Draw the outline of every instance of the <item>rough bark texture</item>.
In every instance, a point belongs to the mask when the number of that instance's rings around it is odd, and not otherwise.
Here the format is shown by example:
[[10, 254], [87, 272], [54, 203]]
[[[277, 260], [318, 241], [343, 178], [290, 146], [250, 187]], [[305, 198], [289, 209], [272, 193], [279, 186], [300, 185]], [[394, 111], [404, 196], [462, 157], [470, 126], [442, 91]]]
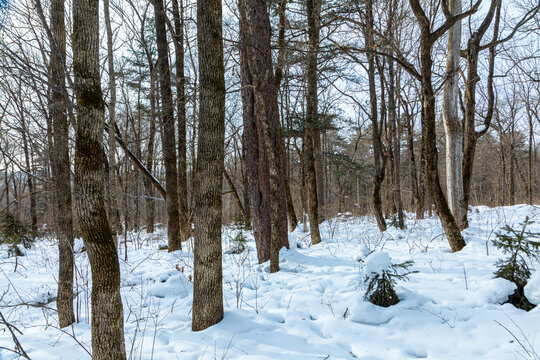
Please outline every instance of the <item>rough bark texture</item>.
[[161, 98], [162, 130], [162, 135], [161, 135], [164, 161], [166, 182], [166, 191], [167, 195], [166, 199], [167, 215], [168, 245], [169, 252], [181, 249], [179, 206], [177, 162], [175, 132], [174, 109], [171, 85], [168, 46], [165, 23], [166, 19], [164, 9], [163, 0], [153, 0], [155, 19], [156, 41], [158, 53], [158, 71], [159, 77]]
[[50, 114], [52, 121], [52, 130], [53, 143], [51, 167], [54, 181], [56, 213], [56, 224], [59, 252], [59, 269], [57, 305], [59, 324], [62, 328], [70, 325], [75, 321], [73, 307], [73, 281], [74, 271], [73, 266], [74, 262], [73, 255], [73, 229], [69, 150], [68, 137], [69, 133], [66, 109], [65, 88], [65, 79], [61, 58], [65, 56], [66, 46], [66, 32], [64, 20], [64, 0], [52, 0], [51, 5], [51, 28], [56, 44], [56, 51], [51, 51], [50, 68], [51, 83], [50, 96]]
[[319, 0], [307, 0], [306, 4], [308, 21], [308, 46], [306, 75], [307, 79], [307, 107], [305, 123], [305, 133], [304, 137], [305, 147], [304, 159], [307, 178], [307, 209], [310, 226], [310, 232], [312, 244], [317, 244], [321, 242], [319, 226], [317, 179], [315, 161], [314, 140], [315, 132], [314, 125], [317, 121], [318, 110], [317, 101], [317, 60], [319, 40], [319, 31], [318, 27], [319, 19]]
[[189, 215], [187, 197], [187, 186], [186, 125], [186, 109], [185, 86], [184, 61], [184, 41], [183, 0], [180, 0], [180, 8], [177, 0], [172, 0], [175, 33], [173, 37], [175, 43], [176, 73], [177, 102], [178, 134], [178, 180], [179, 212], [181, 241], [185, 241], [191, 236], [191, 227], [189, 223]]
[[109, 223], [106, 215], [101, 177], [103, 172], [104, 153], [102, 143], [102, 137], [104, 129], [104, 103], [100, 83], [99, 60], [99, 0], [76, 0], [73, 4], [73, 67], [74, 71], [77, 118], [77, 126], [75, 140], [75, 182], [76, 205], [80, 229], [87, 250], [92, 274], [91, 313], [92, 355], [94, 360], [115, 359], [126, 359], [124, 340], [122, 303], [120, 293], [120, 272], [118, 258]]
[[117, 176], [115, 170], [116, 166], [115, 153], [115, 132], [114, 134], [115, 124], [116, 96], [116, 77], [114, 65], [113, 48], [113, 36], [110, 18], [110, 8], [109, 0], [104, 0], [104, 12], [107, 40], [107, 54], [109, 77], [110, 101], [108, 105], [109, 119], [108, 144], [109, 148], [108, 159], [109, 173], [108, 171], [109, 193], [109, 206], [108, 212], [110, 220], [112, 232], [116, 242], [116, 236], [118, 232], [117, 205]]
[[[450, 29], [448, 33], [448, 40], [446, 62], [446, 77], [443, 95], [443, 115], [446, 143], [445, 142], [446, 150], [446, 183], [448, 203], [453, 216], [456, 220], [458, 227], [462, 230], [463, 208], [461, 202], [463, 198], [463, 179], [462, 172], [463, 150], [463, 127], [460, 119], [459, 110], [459, 64], [461, 47], [461, 21], [457, 21]], [[449, 0], [449, 10], [452, 15], [456, 15], [462, 12], [461, 0]]]
[[257, 124], [255, 114], [255, 99], [252, 74], [249, 68], [248, 49], [250, 39], [245, 6], [241, 0], [240, 5], [240, 56], [242, 89], [243, 121], [244, 128], [243, 137], [243, 144], [245, 152], [246, 173], [252, 226], [256, 243], [257, 253], [259, 263], [270, 260], [271, 229], [270, 214], [270, 180], [268, 162], [260, 128]]
[[270, 176], [270, 208], [271, 230], [270, 257], [270, 272], [275, 272], [279, 270], [279, 249], [283, 246], [288, 246], [286, 197], [282, 195], [286, 193], [285, 184], [285, 173], [283, 157], [283, 143], [279, 118], [279, 110], [277, 100], [277, 92], [273, 70], [270, 41], [271, 35], [269, 16], [265, 0], [245, 2], [246, 17], [249, 31], [249, 46], [246, 47], [248, 55], [248, 61], [253, 80], [255, 104], [255, 115], [258, 120], [258, 125], [262, 131], [262, 138], [268, 161], [268, 165]]
[[205, 329], [219, 322], [223, 317], [222, 260], [221, 237], [222, 193], [224, 165], [225, 101], [225, 89], [222, 32], [222, 9], [220, 0], [197, 0], [197, 29], [200, 88], [199, 121], [198, 158], [195, 166], [193, 217], [195, 228], [194, 257], [194, 285], [192, 329], [196, 331]]

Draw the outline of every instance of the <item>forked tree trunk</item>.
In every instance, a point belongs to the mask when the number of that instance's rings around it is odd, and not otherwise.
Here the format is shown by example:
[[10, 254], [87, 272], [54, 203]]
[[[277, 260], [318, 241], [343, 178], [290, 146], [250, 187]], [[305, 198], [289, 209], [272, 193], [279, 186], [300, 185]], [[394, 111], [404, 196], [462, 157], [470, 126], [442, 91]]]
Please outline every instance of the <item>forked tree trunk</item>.
[[158, 65], [157, 69], [159, 77], [161, 97], [162, 131], [161, 136], [165, 169], [166, 185], [167, 228], [168, 232], [168, 250], [169, 252], [181, 249], [179, 209], [177, 161], [176, 148], [175, 132], [174, 109], [171, 86], [168, 45], [165, 23], [166, 23], [166, 15], [164, 9], [163, 0], [153, 0], [155, 19], [156, 41], [158, 53]]
[[268, 165], [270, 176], [270, 208], [271, 230], [270, 255], [270, 272], [277, 272], [279, 268], [279, 250], [283, 245], [288, 247], [286, 198], [282, 195], [286, 193], [285, 184], [285, 173], [283, 157], [283, 143], [279, 118], [279, 109], [277, 99], [277, 92], [272, 64], [272, 59], [270, 43], [271, 33], [269, 16], [265, 1], [261, 0], [255, 0], [241, 4], [241, 12], [245, 6], [248, 32], [246, 38], [250, 46], [246, 46], [249, 67], [252, 75], [254, 88], [255, 112], [256, 118], [260, 119], [257, 124], [260, 128], [262, 133], [263, 147], [268, 159]]
[[271, 230], [270, 213], [270, 190], [268, 162], [266, 153], [256, 121], [255, 114], [255, 99], [252, 74], [249, 68], [248, 50], [249, 42], [249, 26], [244, 4], [240, 1], [240, 57], [244, 130], [243, 135], [243, 144], [245, 151], [246, 174], [252, 225], [256, 246], [258, 261], [262, 263], [270, 259]]
[[225, 103], [225, 89], [222, 28], [222, 9], [220, 0], [197, 0], [197, 29], [200, 87], [198, 152], [195, 170], [194, 189], [193, 220], [195, 227], [194, 258], [194, 284], [192, 329], [196, 331], [205, 329], [219, 322], [223, 317], [222, 260], [221, 236], [222, 195], [224, 163]]
[[321, 242], [319, 227], [318, 200], [317, 187], [317, 178], [315, 162], [315, 156], [314, 141], [315, 131], [314, 126], [317, 120], [318, 111], [317, 96], [317, 59], [319, 40], [319, 31], [318, 27], [320, 6], [318, 0], [306, 0], [308, 23], [308, 46], [306, 76], [307, 80], [307, 108], [305, 122], [305, 132], [304, 136], [305, 148], [304, 154], [305, 168], [307, 179], [307, 211], [309, 219], [311, 240], [312, 244], [317, 244]]
[[[432, 70], [433, 66], [432, 53], [432, 48], [435, 41], [445, 33], [441, 30], [435, 34], [431, 32], [429, 20], [423, 11], [421, 6], [418, 0], [409, 0], [412, 9], [417, 19], [421, 29], [420, 46], [420, 55], [421, 69], [419, 75], [421, 81], [423, 106], [422, 111], [422, 126], [427, 184], [436, 212], [440, 219], [451, 248], [455, 252], [460, 250], [466, 245], [454, 218], [450, 210], [445, 196], [441, 188], [438, 169], [438, 150], [436, 144], [436, 126], [435, 103], [435, 94], [432, 82]], [[447, 19], [440, 29], [453, 25], [452, 22], [458, 21], [460, 17], [453, 17], [451, 21]]]
[[71, 191], [69, 149], [69, 131], [66, 110], [65, 87], [65, 77], [62, 65], [62, 60], [66, 52], [66, 32], [64, 20], [65, 13], [64, 0], [51, 0], [51, 27], [56, 47], [51, 46], [50, 73], [51, 78], [50, 99], [50, 115], [52, 119], [52, 137], [53, 143], [51, 167], [54, 181], [57, 231], [59, 252], [59, 268], [57, 306], [59, 322], [61, 328], [71, 325], [75, 321], [73, 307], [73, 279], [74, 273], [72, 204]]
[[74, 179], [77, 211], [81, 233], [87, 250], [92, 274], [91, 313], [92, 357], [96, 360], [109, 360], [126, 359], [124, 339], [122, 300], [120, 294], [120, 273], [118, 257], [105, 209], [102, 179], [104, 156], [102, 140], [104, 128], [104, 103], [100, 83], [99, 60], [99, 0], [74, 0], [73, 5], [73, 67], [74, 71], [77, 118], [77, 126], [75, 140], [75, 175]]

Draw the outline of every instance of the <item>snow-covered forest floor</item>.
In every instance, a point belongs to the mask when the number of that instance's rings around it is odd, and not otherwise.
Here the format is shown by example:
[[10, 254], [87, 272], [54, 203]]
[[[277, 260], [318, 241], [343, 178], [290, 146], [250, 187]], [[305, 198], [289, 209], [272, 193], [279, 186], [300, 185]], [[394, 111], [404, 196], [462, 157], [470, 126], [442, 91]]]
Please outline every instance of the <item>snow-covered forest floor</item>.
[[[291, 250], [281, 250], [281, 272], [270, 275], [268, 263], [258, 265], [252, 234], [245, 231], [248, 248], [241, 254], [226, 253], [239, 230], [223, 228], [223, 275], [225, 317], [221, 323], [197, 333], [191, 331], [192, 283], [192, 243], [184, 244], [184, 251], [169, 253], [158, 248], [167, 242], [163, 230], [149, 236], [143, 231], [128, 234], [128, 260], [124, 261], [124, 243], [121, 248], [122, 294], [124, 309], [126, 351], [129, 359], [362, 359], [366, 360], [411, 359], [540, 359], [540, 308], [525, 312], [509, 304], [500, 304], [513, 290], [505, 280], [493, 279], [494, 263], [503, 255], [491, 244], [496, 232], [506, 224], [515, 226], [529, 216], [535, 223], [528, 229], [540, 233], [540, 207], [520, 205], [500, 208], [475, 207], [470, 215], [471, 225], [464, 233], [468, 246], [459, 253], [451, 253], [438, 219], [415, 220], [411, 215], [407, 218], [405, 231], [391, 228], [381, 236], [373, 218], [342, 215], [321, 224], [322, 244], [310, 246], [309, 233], [303, 233], [300, 227], [290, 235]], [[20, 330], [14, 334], [31, 359], [90, 359], [90, 267], [80, 239], [75, 243], [76, 259], [77, 323], [72, 328], [58, 329], [55, 311], [58, 253], [55, 240], [44, 238], [37, 241], [24, 257], [8, 258], [6, 248], [0, 248], [0, 310], [8, 322]], [[386, 251], [395, 263], [414, 259], [410, 281], [398, 283], [397, 290], [401, 303], [387, 308], [376, 307], [363, 299], [366, 288], [362, 265], [357, 259], [365, 249]], [[14, 349], [12, 334], [0, 325], [0, 347]], [[18, 358], [8, 350], [0, 348], [0, 360]]]

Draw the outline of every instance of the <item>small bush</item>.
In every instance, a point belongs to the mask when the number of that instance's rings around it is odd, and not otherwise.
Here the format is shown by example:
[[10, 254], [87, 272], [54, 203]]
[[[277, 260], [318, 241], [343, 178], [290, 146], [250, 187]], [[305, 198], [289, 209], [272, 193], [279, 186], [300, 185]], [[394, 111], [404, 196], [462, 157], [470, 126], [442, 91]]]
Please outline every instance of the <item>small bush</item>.
[[526, 299], [524, 292], [524, 288], [531, 275], [530, 261], [540, 261], [540, 233], [534, 233], [526, 230], [527, 226], [534, 223], [527, 217], [524, 222], [520, 223], [521, 229], [517, 230], [507, 225], [501, 231], [496, 233], [496, 239], [493, 241], [495, 246], [510, 257], [504, 259], [499, 259], [496, 263], [495, 277], [506, 279], [514, 283], [517, 287], [514, 293], [510, 295], [507, 302], [521, 309], [528, 311], [536, 307]]
[[251, 221], [249, 217], [246, 217], [242, 215], [238, 215], [234, 218], [233, 227], [239, 230], [249, 231], [252, 230]]
[[14, 215], [7, 211], [0, 213], [0, 244], [8, 244], [8, 254], [11, 256], [20, 256], [25, 255], [19, 246], [20, 244], [25, 249], [29, 249], [31, 246], [32, 240], [30, 228], [17, 219], [16, 219]]
[[414, 263], [412, 260], [401, 263], [392, 263], [390, 258], [386, 252], [377, 251], [369, 255], [364, 261], [365, 267], [365, 281], [367, 288], [364, 298], [373, 304], [384, 307], [388, 307], [398, 303], [399, 299], [394, 289], [397, 280], [408, 280], [408, 275], [418, 271], [407, 271]]
[[236, 236], [230, 239], [230, 246], [228, 251], [226, 252], [229, 254], [239, 254], [243, 252], [246, 249], [247, 245], [247, 237], [242, 233], [244, 232], [240, 231], [236, 234]]

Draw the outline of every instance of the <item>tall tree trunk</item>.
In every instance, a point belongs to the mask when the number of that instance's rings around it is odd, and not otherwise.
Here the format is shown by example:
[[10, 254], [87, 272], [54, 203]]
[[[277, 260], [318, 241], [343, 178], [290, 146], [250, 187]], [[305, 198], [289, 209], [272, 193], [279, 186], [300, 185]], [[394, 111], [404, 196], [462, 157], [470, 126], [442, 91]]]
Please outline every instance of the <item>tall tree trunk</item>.
[[483, 134], [487, 132], [493, 116], [494, 104], [494, 94], [493, 85], [495, 54], [495, 46], [489, 48], [489, 66], [487, 83], [488, 101], [488, 108], [485, 115], [483, 128], [477, 133], [475, 121], [476, 109], [476, 89], [479, 78], [478, 71], [478, 59], [480, 51], [480, 43], [495, 16], [495, 19], [492, 42], [496, 41], [498, 37], [500, 17], [501, 0], [492, 0], [491, 5], [487, 14], [477, 31], [473, 33], [469, 40], [466, 52], [466, 56], [468, 69], [466, 85], [466, 91], [464, 125], [464, 142], [462, 172], [463, 178], [463, 198], [461, 202], [463, 207], [462, 214], [462, 223], [464, 228], [468, 227], [467, 213], [468, 209], [475, 153], [477, 141]]
[[[392, 148], [393, 170], [393, 198], [398, 217], [398, 225], [400, 229], [404, 229], [405, 226], [404, 221], [403, 208], [401, 194], [400, 163], [400, 144], [397, 114], [395, 83], [395, 77], [394, 64], [393, 60], [389, 60], [389, 69], [388, 73], [389, 77], [388, 103], [389, 117], [388, 121], [390, 126]], [[397, 5], [395, 1], [391, 1], [390, 4], [388, 31], [390, 39], [394, 39], [394, 12]]]
[[176, 72], [177, 104], [178, 130], [178, 182], [179, 204], [180, 228], [181, 240], [186, 241], [191, 235], [191, 227], [189, 223], [189, 215], [187, 197], [187, 163], [186, 132], [186, 109], [185, 86], [184, 63], [184, 39], [183, 0], [180, 0], [180, 8], [178, 5], [178, 0], [172, 0], [175, 33], [173, 37], [175, 44]]
[[250, 46], [249, 26], [245, 9], [245, 5], [241, 0], [239, 4], [240, 14], [240, 57], [244, 130], [243, 135], [243, 144], [245, 151], [246, 174], [250, 208], [251, 208], [251, 221], [255, 238], [258, 261], [262, 263], [270, 259], [271, 230], [270, 211], [270, 194], [269, 167], [265, 148], [260, 131], [260, 126], [257, 126], [255, 111], [255, 100], [253, 78], [249, 66], [248, 46]]
[[177, 163], [175, 132], [174, 110], [171, 85], [168, 46], [165, 22], [166, 24], [166, 15], [164, 9], [163, 0], [153, 0], [155, 16], [155, 21], [156, 41], [158, 53], [158, 66], [157, 68], [159, 76], [161, 97], [162, 131], [162, 144], [164, 160], [166, 181], [166, 194], [168, 241], [168, 250], [169, 252], [181, 249], [179, 209], [178, 182]]
[[[381, 193], [381, 184], [384, 179], [385, 165], [385, 157], [383, 153], [381, 138], [379, 131], [376, 88], [375, 77], [375, 55], [370, 52], [367, 54], [368, 62], [368, 74], [369, 92], [371, 112], [372, 134], [372, 140], [374, 152], [374, 163], [375, 171], [373, 180], [374, 184], [373, 192], [372, 196], [373, 200], [374, 211], [378, 226], [381, 232], [385, 231], [387, 226], [384, 217], [382, 209]], [[365, 31], [366, 47], [370, 49], [374, 47], [373, 20], [373, 5], [372, 0], [366, 0], [366, 22]]]
[[54, 40], [56, 44], [56, 51], [51, 51], [50, 68], [51, 79], [50, 90], [50, 114], [52, 121], [52, 137], [53, 143], [51, 167], [54, 181], [56, 213], [56, 222], [59, 252], [59, 268], [57, 306], [59, 322], [61, 328], [71, 325], [75, 320], [73, 308], [73, 278], [74, 274], [72, 205], [71, 190], [71, 177], [69, 153], [69, 131], [66, 111], [65, 84], [65, 76], [62, 63], [66, 53], [66, 32], [64, 20], [65, 13], [64, 0], [51, 0], [51, 24]]
[[122, 300], [120, 294], [120, 271], [117, 253], [108, 220], [106, 215], [101, 177], [103, 171], [104, 155], [102, 141], [104, 126], [104, 103], [100, 83], [99, 60], [99, 0], [74, 0], [73, 5], [73, 65], [75, 81], [74, 91], [77, 99], [77, 126], [75, 140], [75, 182], [76, 206], [82, 236], [87, 250], [92, 272], [91, 314], [92, 356], [95, 360], [126, 359], [124, 339]]
[[[152, 64], [152, 60], [150, 58], [150, 85], [149, 94], [150, 102], [149, 137], [147, 145], [146, 158], [146, 167], [151, 172], [153, 171], [154, 155], [154, 146], [156, 127], [155, 121], [156, 119], [156, 103], [155, 74], [155, 70]], [[146, 196], [145, 200], [146, 214], [146, 233], [154, 233], [155, 213], [155, 204], [153, 198], [153, 187], [150, 180], [145, 176], [145, 188]]]
[[118, 247], [117, 238], [117, 227], [118, 223], [117, 214], [117, 177], [115, 171], [116, 166], [115, 153], [116, 144], [115, 139], [115, 121], [116, 99], [116, 77], [114, 65], [113, 42], [113, 35], [110, 17], [110, 7], [109, 0], [104, 0], [104, 13], [107, 41], [107, 54], [109, 77], [110, 101], [108, 108], [109, 116], [108, 141], [109, 151], [108, 155], [109, 175], [108, 181], [109, 183], [109, 215], [113, 237]]
[[258, 120], [258, 125], [262, 131], [262, 139], [268, 160], [270, 175], [270, 208], [271, 230], [270, 257], [270, 272], [277, 272], [279, 268], [279, 250], [283, 245], [288, 247], [287, 224], [287, 207], [286, 199], [282, 195], [286, 193], [285, 184], [285, 173], [283, 157], [284, 146], [281, 134], [281, 125], [279, 119], [279, 109], [277, 99], [277, 91], [272, 64], [272, 59], [270, 43], [271, 33], [269, 16], [265, 1], [261, 0], [256, 0], [244, 3], [249, 32], [247, 38], [250, 45], [246, 47], [248, 55], [248, 62], [253, 79], [255, 106], [255, 114]]
[[[460, 230], [464, 228], [463, 219], [463, 206], [461, 202], [463, 198], [463, 178], [462, 173], [463, 151], [463, 127], [459, 115], [459, 65], [461, 46], [461, 21], [457, 21], [450, 29], [448, 33], [448, 37], [446, 71], [446, 78], [443, 95], [443, 114], [446, 143], [446, 182], [448, 203], [453, 216]], [[462, 12], [461, 0], [449, 0], [448, 6], [450, 13], [454, 16]]]
[[194, 259], [194, 284], [192, 329], [196, 331], [205, 329], [219, 322], [223, 317], [222, 262], [221, 235], [222, 195], [224, 164], [225, 102], [225, 89], [222, 28], [222, 9], [220, 0], [197, 0], [197, 31], [199, 62], [200, 92], [199, 113], [199, 132], [194, 184], [193, 218], [195, 226]]
[[307, 80], [307, 108], [305, 122], [305, 130], [304, 139], [305, 145], [304, 160], [306, 165], [307, 185], [307, 210], [309, 218], [311, 241], [314, 245], [321, 242], [321, 238], [319, 230], [318, 198], [317, 189], [317, 176], [316, 171], [314, 142], [315, 130], [314, 126], [317, 122], [318, 113], [317, 90], [317, 60], [319, 41], [319, 27], [318, 29], [319, 18], [320, 0], [307, 0], [306, 3], [308, 23], [308, 46], [306, 76]]
[[[455, 252], [460, 250], [466, 245], [455, 220], [450, 210], [445, 196], [441, 188], [438, 169], [438, 150], [436, 144], [436, 126], [435, 103], [435, 94], [432, 82], [432, 70], [433, 66], [432, 53], [432, 49], [434, 42], [445, 32], [432, 33], [430, 27], [430, 22], [424, 12], [418, 0], [409, 0], [412, 9], [417, 19], [421, 29], [420, 46], [420, 55], [421, 69], [419, 75], [421, 80], [423, 109], [422, 107], [422, 130], [424, 138], [424, 148], [427, 183], [431, 198], [435, 206], [435, 209], [440, 219], [451, 248]], [[452, 25], [448, 19], [443, 26], [451, 26]], [[456, 21], [457, 17], [453, 17], [451, 21]]]
[[[286, 50], [285, 43], [286, 11], [287, 0], [279, 0], [279, 5], [278, 9], [279, 17], [278, 44], [278, 58], [275, 71], [275, 77], [276, 91], [279, 91], [283, 77], [283, 69], [285, 65]], [[286, 171], [285, 182], [287, 208], [287, 212], [289, 228], [291, 232], [295, 230], [298, 223], [298, 220], [295, 211], [290, 188], [289, 174]], [[284, 169], [287, 170], [287, 155], [285, 151], [283, 154], [284, 164]]]

